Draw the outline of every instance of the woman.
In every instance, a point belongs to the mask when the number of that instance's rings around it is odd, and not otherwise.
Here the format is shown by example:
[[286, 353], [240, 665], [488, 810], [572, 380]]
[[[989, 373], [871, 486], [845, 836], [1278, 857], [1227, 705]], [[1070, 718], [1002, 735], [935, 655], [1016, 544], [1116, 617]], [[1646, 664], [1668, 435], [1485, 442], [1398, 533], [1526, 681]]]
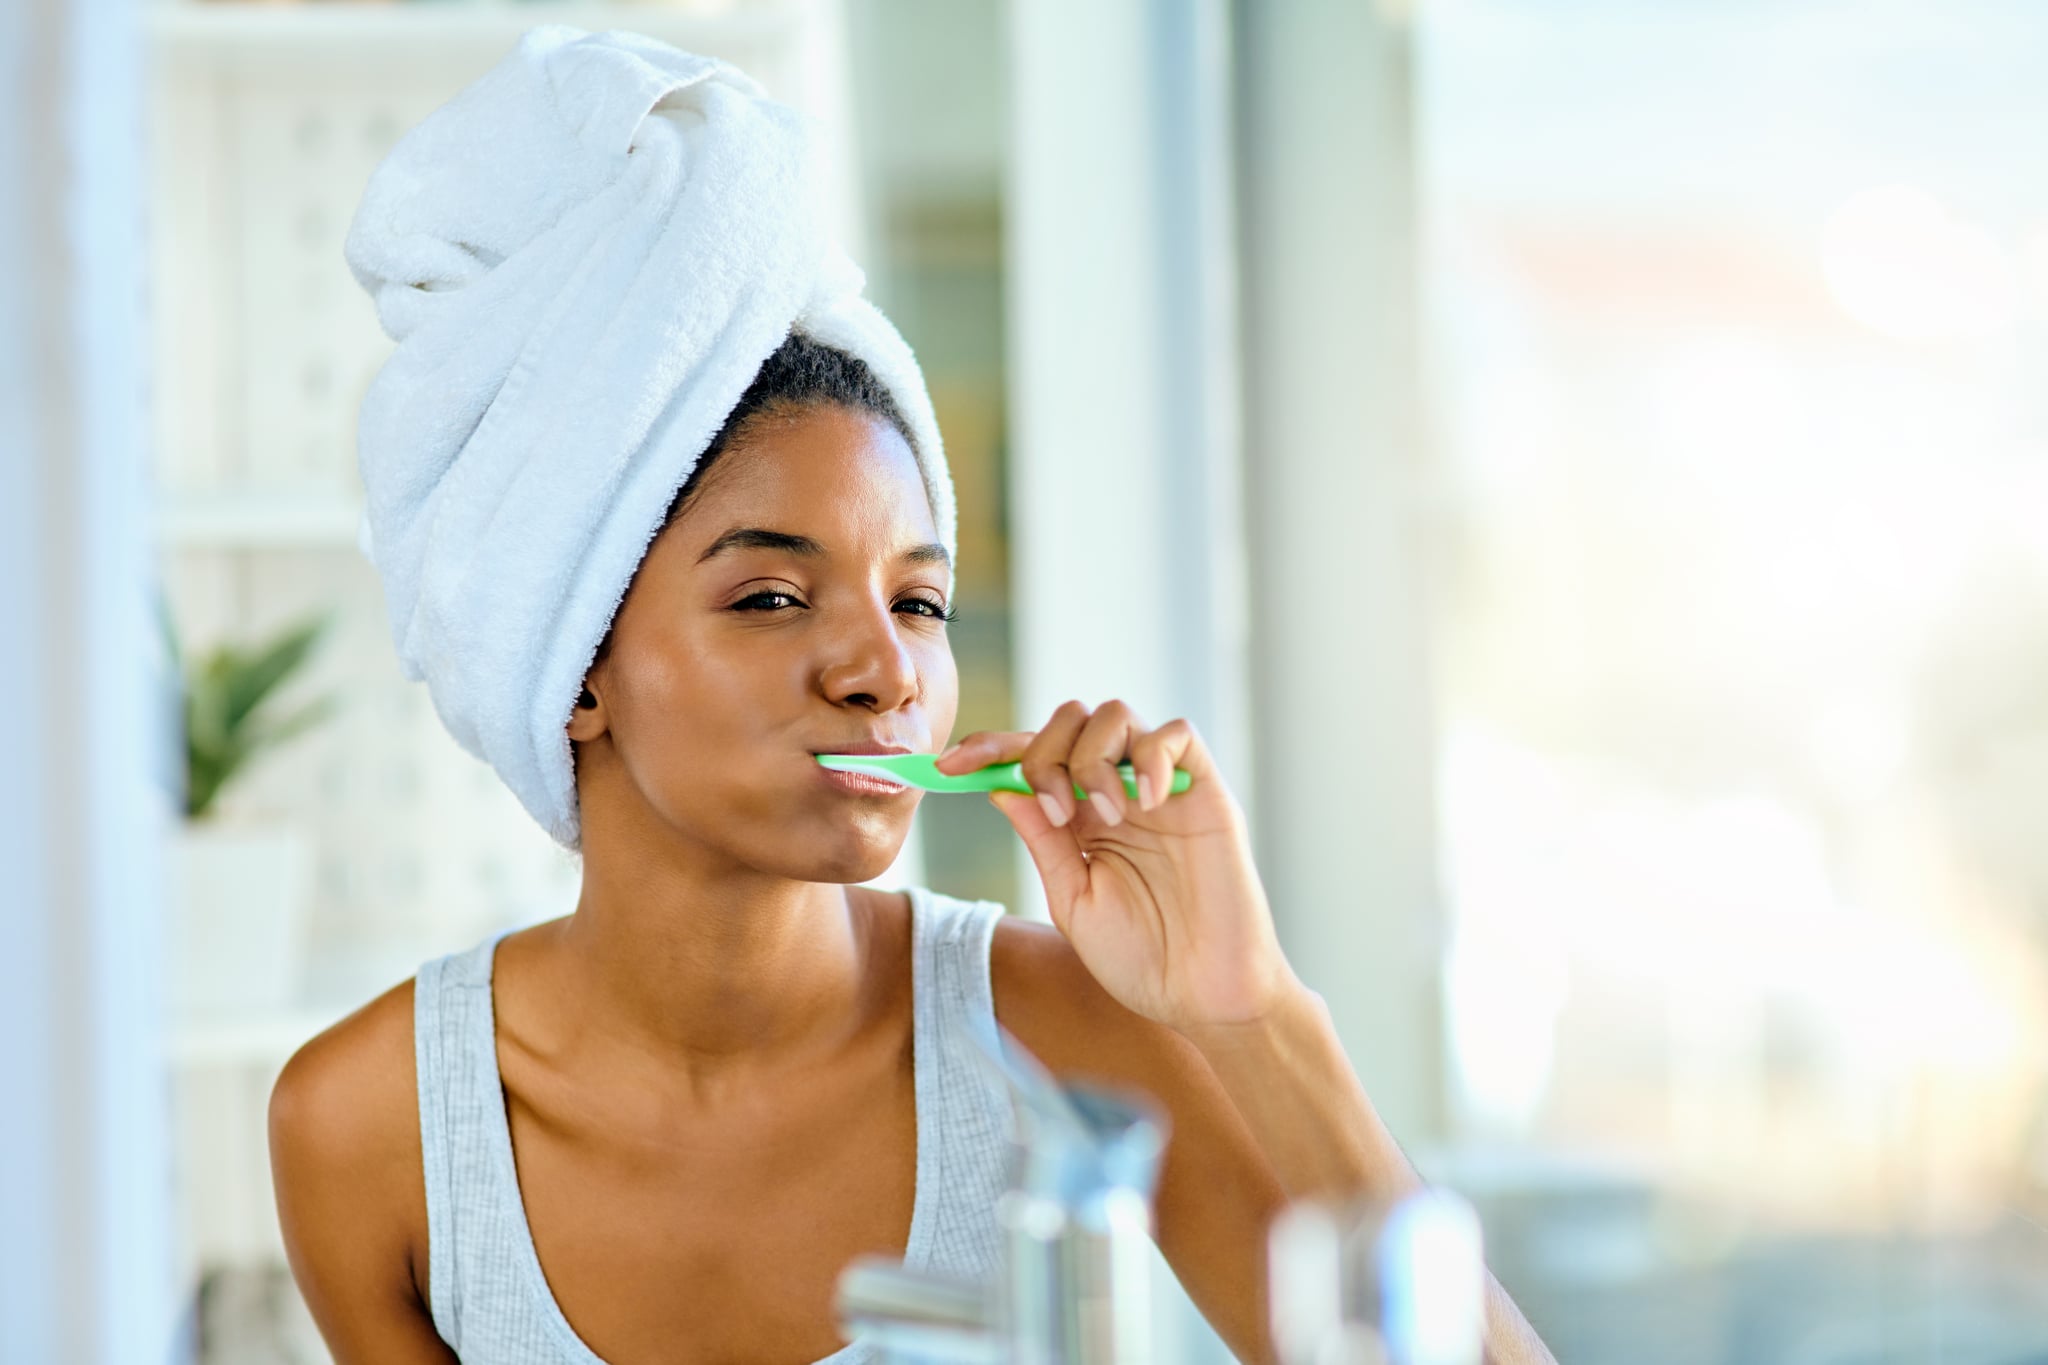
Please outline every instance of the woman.
[[[437, 960], [300, 1049], [271, 1097], [271, 1152], [280, 1216], [293, 1271], [339, 1365], [769, 1362], [864, 1365], [870, 1348], [842, 1342], [831, 1307], [839, 1271], [865, 1253], [968, 1276], [994, 1270], [1008, 1111], [1002, 1093], [934, 1045], [946, 1014], [1007, 1029], [1058, 1075], [1146, 1090], [1171, 1119], [1154, 1212], [1159, 1246], [1200, 1309], [1242, 1360], [1268, 1362], [1264, 1253], [1267, 1224], [1289, 1198], [1403, 1193], [1419, 1183], [1357, 1084], [1322, 1006], [1280, 954], [1238, 806], [1191, 725], [1149, 726], [1120, 702], [1064, 704], [1035, 732], [969, 734], [940, 760], [949, 773], [1017, 759], [1038, 796], [993, 794], [1043, 877], [1053, 927], [1004, 918], [995, 904], [869, 889], [905, 840], [920, 793], [829, 774], [816, 752], [940, 749], [953, 730], [958, 686], [950, 650], [951, 518], [922, 396], [880, 347], [881, 365], [790, 327], [701, 444], [602, 628], [565, 726], [574, 825], [566, 826], [450, 673], [463, 665], [399, 575], [413, 554], [425, 585], [448, 554], [488, 560], [492, 521], [450, 548], [453, 504], [427, 517], [388, 494], [366, 403], [365, 472], [400, 652], [424, 674], [457, 737], [471, 736], [555, 832], [572, 827], [584, 874], [574, 912]], [[1489, 1349], [1499, 1362], [1549, 1359], [1495, 1285]], [[479, 607], [459, 638], [485, 650], [535, 598], [525, 591]], [[488, 420], [450, 438], [470, 494], [489, 483]], [[530, 461], [484, 495], [500, 521], [525, 493]], [[1143, 795], [1128, 800], [1112, 766], [1130, 760]], [[1192, 774], [1191, 789], [1162, 799], [1175, 766]]]

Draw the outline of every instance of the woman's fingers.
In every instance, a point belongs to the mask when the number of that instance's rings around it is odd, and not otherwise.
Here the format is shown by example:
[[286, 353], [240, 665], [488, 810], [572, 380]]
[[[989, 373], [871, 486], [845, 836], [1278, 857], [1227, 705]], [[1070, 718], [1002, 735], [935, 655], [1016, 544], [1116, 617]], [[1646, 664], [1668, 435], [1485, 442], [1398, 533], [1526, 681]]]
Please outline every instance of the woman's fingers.
[[1077, 700], [1069, 700], [1056, 709], [1044, 728], [1031, 739], [1020, 761], [1023, 777], [1035, 793], [1049, 820], [1055, 827], [1064, 827], [1072, 820], [1075, 808], [1074, 780], [1068, 764], [1074, 741], [1089, 717], [1090, 709]]
[[1068, 758], [1068, 767], [1076, 782], [1089, 793], [1089, 801], [1106, 825], [1120, 825], [1128, 812], [1128, 795], [1116, 766], [1124, 760], [1130, 746], [1145, 727], [1130, 707], [1120, 700], [1112, 700], [1097, 708], [1080, 729]]
[[1021, 757], [1034, 733], [1032, 732], [977, 731], [970, 734], [943, 751], [934, 764], [939, 770], [950, 775], [958, 775], [994, 764], [1015, 761]]
[[[1092, 710], [1076, 699], [1059, 706], [1041, 731], [975, 731], [946, 750], [937, 760], [939, 771], [956, 775], [997, 763], [1018, 762], [1048, 819], [1056, 828], [1070, 823], [1078, 809], [1075, 786], [1087, 793], [1088, 803], [1107, 827], [1117, 825], [1134, 811], [1154, 811], [1171, 796], [1175, 768], [1187, 770], [1198, 785], [1213, 774], [1213, 763], [1191, 721], [1178, 717], [1151, 731], [1125, 702], [1113, 699]], [[1129, 761], [1138, 793], [1134, 799], [1125, 786], [1117, 765]]]
[[1139, 808], [1145, 811], [1154, 810], [1171, 795], [1174, 770], [1196, 741], [1190, 722], [1177, 717], [1156, 730], [1140, 734], [1132, 744], [1130, 759], [1139, 789]]
[[1019, 792], [998, 791], [989, 793], [989, 801], [1011, 822], [1030, 854], [1046, 890], [1049, 913], [1062, 934], [1072, 932], [1070, 910], [1087, 891], [1089, 883], [1088, 862], [1072, 829], [1055, 827], [1040, 801]]

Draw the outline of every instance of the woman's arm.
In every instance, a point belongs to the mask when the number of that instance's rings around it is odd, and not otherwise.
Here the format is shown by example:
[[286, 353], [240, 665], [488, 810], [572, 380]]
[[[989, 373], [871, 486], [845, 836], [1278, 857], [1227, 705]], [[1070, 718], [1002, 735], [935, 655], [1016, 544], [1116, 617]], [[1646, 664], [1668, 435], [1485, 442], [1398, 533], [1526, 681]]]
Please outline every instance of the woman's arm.
[[[976, 732], [938, 758], [939, 771], [960, 774], [988, 764], [1017, 761], [1035, 798], [1003, 790], [989, 796], [1023, 840], [1041, 877], [1051, 919], [1092, 978], [1127, 1011], [1164, 1028], [1190, 1054], [1207, 1085], [1189, 1079], [1181, 1088], [1189, 1096], [1214, 1090], [1235, 1112], [1265, 1177], [1292, 1198], [1360, 1193], [1397, 1194], [1421, 1184], [1363, 1092], [1326, 1013], [1286, 962], [1252, 852], [1248, 821], [1192, 723], [1181, 717], [1150, 729], [1124, 701], [1112, 700], [1092, 709], [1075, 699], [1057, 707], [1043, 729], [1033, 732]], [[1489, 1276], [1487, 1350], [1495, 1365], [1547, 1365], [1551, 1358], [1525, 1320]], [[1222, 1256], [1234, 1242], [1266, 1238], [1241, 1200], [1229, 1218], [1212, 1221], [1201, 1240]], [[1249, 1169], [1239, 1158], [1202, 1173], [1208, 1184], [1187, 1197], [1199, 1203]], [[1156, 1046], [1153, 1072], [1167, 1077], [1191, 1068]], [[1160, 1193], [1162, 1248], [1174, 1177], [1170, 1154]], [[1215, 1123], [1214, 1105], [1202, 1101], [1191, 1111]], [[1248, 1289], [1222, 1295], [1241, 1306]], [[1131, 787], [1118, 770], [1128, 762]], [[1189, 780], [1176, 792], [1177, 772]]]
[[[1361, 1197], [1387, 1201], [1423, 1188], [1424, 1183], [1380, 1118], [1347, 1059], [1323, 998], [1303, 985], [1283, 995], [1272, 1015], [1255, 1022], [1182, 1028], [1248, 1124], [1290, 1200], [1314, 1198], [1337, 1204]], [[1489, 1365], [1556, 1365], [1556, 1361], [1491, 1273], [1486, 1276], [1487, 1316], [1485, 1351]]]
[[[991, 964], [999, 1021], [1064, 1083], [1095, 1082], [1137, 1088], [1165, 1109], [1170, 1131], [1155, 1195], [1155, 1241], [1186, 1293], [1238, 1359], [1249, 1365], [1272, 1365], [1276, 1358], [1271, 1335], [1267, 1247], [1273, 1219], [1293, 1200], [1317, 1198], [1340, 1204], [1359, 1194], [1390, 1200], [1424, 1185], [1367, 1100], [1333, 1032], [1322, 999], [1310, 993], [1260, 1037], [1245, 1029], [1212, 1033], [1170, 1029], [1129, 1011], [1104, 992], [1056, 929], [1008, 918], [999, 924]], [[1493, 1276], [1488, 1276], [1486, 1353], [1489, 1365], [1556, 1365]]]
[[292, 1273], [337, 1365], [454, 1365], [458, 1358], [438, 1337], [422, 1293], [426, 1219], [412, 1036], [413, 991], [408, 981], [306, 1043], [286, 1065], [271, 1095], [269, 1110], [270, 1159], [281, 1226]]

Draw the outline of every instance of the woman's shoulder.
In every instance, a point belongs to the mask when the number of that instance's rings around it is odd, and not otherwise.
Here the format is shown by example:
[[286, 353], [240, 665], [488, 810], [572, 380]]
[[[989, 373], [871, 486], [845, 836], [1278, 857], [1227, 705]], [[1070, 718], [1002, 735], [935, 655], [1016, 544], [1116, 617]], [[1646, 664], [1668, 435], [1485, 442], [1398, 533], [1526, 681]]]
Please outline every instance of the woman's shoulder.
[[1195, 1047], [1175, 1030], [1129, 1010], [1102, 987], [1056, 926], [1011, 912], [999, 901], [960, 898], [931, 888], [921, 889], [933, 912], [933, 938], [973, 943], [986, 918], [987, 968], [992, 1007], [999, 1023], [1056, 1073], [1173, 1088], [1196, 1084], [1206, 1066]]
[[433, 1328], [428, 1298], [426, 1209], [413, 1047], [415, 978], [398, 984], [304, 1043], [287, 1062], [273, 1088], [269, 1106], [269, 1149], [280, 1227], [295, 1278], [323, 1333], [339, 1357], [380, 1360], [452, 1361]]
[[417, 1146], [413, 1027], [415, 978], [397, 984], [303, 1043], [284, 1066], [272, 1091], [269, 1116], [274, 1133], [281, 1123], [293, 1139], [360, 1153], [386, 1147], [401, 1127], [411, 1128]]
[[1056, 1074], [1070, 1074], [1126, 1083], [1184, 1085], [1204, 1066], [1196, 1050], [1177, 1031], [1128, 1009], [1099, 984], [1067, 939], [1054, 925], [1007, 913], [996, 924], [991, 940], [989, 970], [997, 1020]]
[[272, 1089], [268, 1110], [270, 1157], [280, 1216], [288, 1246], [311, 1237], [327, 1243], [344, 1238], [369, 1260], [400, 1266], [409, 1279], [426, 1229], [413, 1041], [414, 978], [394, 986], [301, 1045], [285, 1065]]

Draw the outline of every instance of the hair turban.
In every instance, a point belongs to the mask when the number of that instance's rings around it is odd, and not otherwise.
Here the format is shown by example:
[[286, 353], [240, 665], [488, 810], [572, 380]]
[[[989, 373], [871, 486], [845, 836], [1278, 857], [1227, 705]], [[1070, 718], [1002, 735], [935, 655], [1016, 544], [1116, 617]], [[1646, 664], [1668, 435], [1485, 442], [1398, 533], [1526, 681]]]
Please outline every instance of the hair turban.
[[395, 345], [361, 403], [357, 453], [367, 501], [358, 543], [382, 579], [392, 637], [405, 677], [426, 682], [438, 716], [463, 748], [491, 765], [559, 844], [582, 847], [567, 724], [596, 651], [676, 492], [766, 359], [793, 330], [862, 358], [889, 391], [908, 424], [941, 541], [957, 559], [954, 490], [917, 360], [890, 322], [861, 295], [866, 277], [830, 239], [823, 222], [810, 121], [731, 65], [635, 34], [548, 25], [530, 30], [501, 62], [406, 133], [372, 174], [346, 237], [345, 259]]

